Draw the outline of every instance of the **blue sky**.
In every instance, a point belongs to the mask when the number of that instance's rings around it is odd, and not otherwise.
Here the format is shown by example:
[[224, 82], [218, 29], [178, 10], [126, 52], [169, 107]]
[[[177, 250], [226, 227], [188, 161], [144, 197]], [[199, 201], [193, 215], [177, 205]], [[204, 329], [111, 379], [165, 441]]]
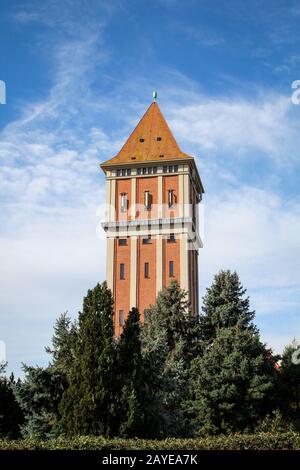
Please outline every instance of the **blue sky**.
[[99, 221], [99, 206], [104, 202], [104, 179], [97, 165], [116, 153], [151, 101], [152, 90], [157, 89], [160, 107], [183, 150], [195, 156], [206, 191], [204, 199], [204, 247], [200, 255], [200, 278], [201, 296], [219, 269], [236, 269], [249, 293], [263, 340], [276, 351], [300, 334], [299, 306], [300, 298], [300, 193], [299, 189], [300, 107], [291, 103], [292, 82], [300, 78], [300, 1], [198, 1], [194, 0], [110, 1], [2, 1], [0, 23], [0, 79], [6, 81], [7, 104], [0, 107], [0, 339], [6, 343], [9, 368], [19, 374], [21, 362], [46, 365], [45, 345], [49, 344], [53, 325], [58, 314], [66, 310], [75, 318], [86, 290], [105, 277], [105, 243], [97, 228]]

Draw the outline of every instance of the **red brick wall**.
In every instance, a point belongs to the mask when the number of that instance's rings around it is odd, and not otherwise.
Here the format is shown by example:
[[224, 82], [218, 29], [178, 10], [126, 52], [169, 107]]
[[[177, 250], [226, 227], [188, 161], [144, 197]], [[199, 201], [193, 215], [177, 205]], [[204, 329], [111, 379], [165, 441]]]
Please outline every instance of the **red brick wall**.
[[[115, 331], [115, 335], [118, 336], [121, 331], [119, 327], [119, 310], [124, 310], [124, 317], [126, 320], [130, 307], [130, 255], [131, 247], [130, 238], [127, 238], [127, 246], [119, 246], [117, 238], [115, 241], [115, 262], [114, 279], [115, 283], [114, 290], [115, 294], [114, 303], [115, 301], [114, 310], [115, 314], [114, 317]], [[125, 279], [123, 280], [120, 279], [120, 264], [124, 262], [125, 268]]]
[[[137, 297], [137, 304], [141, 317], [142, 321], [144, 317], [144, 309], [155, 303], [156, 299], [156, 241], [154, 238], [151, 240], [151, 244], [142, 244], [142, 237], [138, 237], [137, 248], [138, 252], [137, 263], [138, 268], [137, 271], [137, 284], [138, 288]], [[149, 263], [149, 271], [150, 277], [145, 279], [144, 274], [144, 265], [145, 261]]]
[[[172, 280], [177, 280], [180, 284], [180, 240], [176, 234], [175, 237], [175, 242], [170, 243], [164, 238], [162, 242], [163, 244], [163, 287], [167, 287]], [[169, 261], [174, 261], [174, 277], [172, 278], [169, 277]]]
[[[136, 187], [137, 194], [136, 198], [137, 210], [137, 218], [143, 219], [152, 218], [157, 218], [158, 191], [158, 180], [156, 175], [155, 177], [151, 177], [137, 178], [137, 189]], [[145, 210], [144, 205], [144, 195], [145, 191], [149, 191], [151, 195], [152, 206], [151, 210]]]
[[[163, 195], [164, 213], [163, 217], [178, 217], [179, 215], [178, 202], [179, 204], [179, 192], [178, 175], [169, 175], [167, 176], [163, 176]], [[169, 189], [174, 191], [175, 201], [175, 207], [170, 209], [168, 206], [168, 193]]]

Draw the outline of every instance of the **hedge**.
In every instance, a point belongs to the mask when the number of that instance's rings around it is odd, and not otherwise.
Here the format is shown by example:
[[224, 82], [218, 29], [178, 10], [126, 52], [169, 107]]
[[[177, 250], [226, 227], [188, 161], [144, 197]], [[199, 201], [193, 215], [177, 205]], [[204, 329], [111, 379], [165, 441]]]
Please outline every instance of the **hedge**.
[[171, 438], [163, 440], [121, 439], [109, 439], [101, 437], [87, 436], [74, 437], [73, 439], [60, 438], [47, 440], [27, 439], [11, 441], [5, 440], [0, 440], [0, 450], [300, 450], [300, 433], [288, 432], [286, 433], [261, 433], [249, 435], [238, 434], [227, 436], [210, 437], [187, 439], [176, 439]]

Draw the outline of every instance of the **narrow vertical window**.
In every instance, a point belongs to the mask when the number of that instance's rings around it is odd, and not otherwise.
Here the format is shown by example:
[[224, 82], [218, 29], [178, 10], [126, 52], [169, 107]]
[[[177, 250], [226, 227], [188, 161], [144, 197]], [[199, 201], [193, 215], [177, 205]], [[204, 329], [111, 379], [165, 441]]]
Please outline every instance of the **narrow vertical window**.
[[123, 280], [125, 279], [125, 267], [124, 263], [121, 263], [120, 266], [120, 279]]
[[145, 209], [150, 210], [151, 208], [151, 198], [150, 193], [149, 191], [145, 191], [144, 196], [144, 201]]
[[124, 310], [119, 310], [119, 326], [121, 326], [121, 328], [124, 324]]
[[176, 234], [171, 233], [173, 234], [170, 234], [167, 240], [168, 243], [174, 243], [176, 242], [175, 235]]
[[121, 212], [126, 212], [127, 208], [127, 194], [125, 193], [121, 193]]
[[173, 207], [174, 203], [174, 190], [172, 189], [168, 191], [168, 204], [169, 208]]
[[169, 277], [174, 277], [174, 261], [169, 261]]
[[144, 276], [145, 278], [149, 278], [149, 263], [147, 262], [145, 262], [144, 267]]

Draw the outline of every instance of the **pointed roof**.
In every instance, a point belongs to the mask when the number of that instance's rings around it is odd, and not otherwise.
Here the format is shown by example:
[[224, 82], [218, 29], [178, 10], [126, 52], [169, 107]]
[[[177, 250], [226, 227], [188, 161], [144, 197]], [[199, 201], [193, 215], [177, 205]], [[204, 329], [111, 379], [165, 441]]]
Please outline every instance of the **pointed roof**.
[[192, 157], [182, 152], [177, 143], [157, 103], [153, 102], [149, 107], [146, 112], [133, 131], [117, 155], [111, 159], [104, 162], [101, 166], [107, 166], [128, 163], [154, 161], [163, 161], [188, 159], [192, 159]]

